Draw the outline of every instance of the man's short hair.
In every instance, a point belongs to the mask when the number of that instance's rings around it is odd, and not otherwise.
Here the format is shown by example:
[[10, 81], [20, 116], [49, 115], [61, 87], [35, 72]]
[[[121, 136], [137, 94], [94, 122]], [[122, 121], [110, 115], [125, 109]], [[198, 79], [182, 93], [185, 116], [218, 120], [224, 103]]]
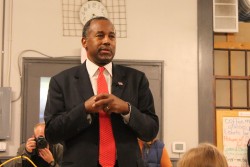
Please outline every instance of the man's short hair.
[[45, 128], [45, 122], [39, 122], [41, 123], [37, 123], [34, 127], [34, 130], [36, 130], [36, 128], [40, 126], [44, 126]]
[[108, 18], [100, 16], [96, 17], [94, 17], [87, 21], [84, 26], [83, 29], [82, 33], [82, 37], [86, 38], [87, 36], [88, 31], [91, 23], [93, 20], [106, 20], [110, 21]]

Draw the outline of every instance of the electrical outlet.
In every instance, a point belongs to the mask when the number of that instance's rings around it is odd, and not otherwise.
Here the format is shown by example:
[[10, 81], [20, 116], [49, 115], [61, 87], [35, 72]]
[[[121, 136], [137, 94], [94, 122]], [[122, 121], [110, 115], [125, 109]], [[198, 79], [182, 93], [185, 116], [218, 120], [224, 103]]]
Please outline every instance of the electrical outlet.
[[184, 142], [173, 142], [172, 145], [172, 152], [175, 153], [182, 153], [186, 152], [186, 143]]

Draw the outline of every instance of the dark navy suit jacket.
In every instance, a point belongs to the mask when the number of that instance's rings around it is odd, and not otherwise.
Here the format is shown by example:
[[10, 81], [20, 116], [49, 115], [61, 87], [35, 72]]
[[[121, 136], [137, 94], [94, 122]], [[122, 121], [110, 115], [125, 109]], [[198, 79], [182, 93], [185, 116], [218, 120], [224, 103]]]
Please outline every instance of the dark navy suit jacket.
[[[88, 114], [84, 106], [85, 101], [94, 95], [92, 87], [86, 67], [86, 61], [83, 64], [64, 71], [51, 78], [49, 88], [47, 102], [45, 112], [45, 118], [46, 126], [45, 130], [46, 138], [49, 143], [62, 143], [64, 146], [64, 150], [62, 167], [98, 167], [99, 136], [99, 125], [98, 114], [91, 114], [92, 119], [91, 123], [88, 119]], [[155, 113], [154, 103], [152, 94], [149, 88], [149, 83], [144, 73], [137, 70], [119, 65], [113, 65], [112, 88], [112, 94], [130, 103], [131, 105], [131, 113], [129, 123], [124, 123], [123, 117], [119, 114], [111, 113], [111, 119], [117, 152], [117, 160], [119, 167], [132, 167], [143, 166], [140, 149], [138, 144], [137, 137], [145, 141], [151, 141], [156, 137], [159, 129], [159, 123], [157, 115]]]

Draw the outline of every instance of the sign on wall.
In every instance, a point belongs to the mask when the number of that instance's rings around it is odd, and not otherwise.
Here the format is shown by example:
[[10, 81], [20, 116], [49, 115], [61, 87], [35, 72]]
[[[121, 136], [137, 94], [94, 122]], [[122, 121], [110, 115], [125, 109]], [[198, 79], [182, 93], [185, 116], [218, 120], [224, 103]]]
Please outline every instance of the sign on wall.
[[250, 112], [248, 111], [223, 110], [217, 110], [217, 143], [219, 149], [223, 152], [226, 157], [229, 167], [248, 167], [247, 152], [247, 145], [248, 141], [250, 138]]

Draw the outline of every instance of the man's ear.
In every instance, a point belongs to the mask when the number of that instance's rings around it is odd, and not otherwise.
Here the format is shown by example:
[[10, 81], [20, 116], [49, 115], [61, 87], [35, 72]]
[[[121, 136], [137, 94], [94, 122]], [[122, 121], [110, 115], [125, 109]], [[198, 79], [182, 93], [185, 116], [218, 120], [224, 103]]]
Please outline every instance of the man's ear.
[[83, 47], [86, 49], [87, 45], [86, 38], [83, 37], [81, 41]]

